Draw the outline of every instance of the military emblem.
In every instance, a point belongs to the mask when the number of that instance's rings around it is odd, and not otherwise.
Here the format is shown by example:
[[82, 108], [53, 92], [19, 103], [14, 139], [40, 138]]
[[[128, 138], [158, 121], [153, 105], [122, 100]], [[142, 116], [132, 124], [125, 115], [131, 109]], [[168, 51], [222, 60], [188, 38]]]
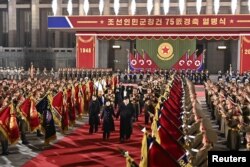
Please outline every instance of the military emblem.
[[185, 62], [184, 60], [180, 60], [179, 63], [180, 66], [182, 66], [186, 63]]
[[188, 60], [187, 62], [187, 66], [189, 66], [193, 63], [192, 60]]
[[195, 66], [197, 66], [197, 67], [201, 65], [201, 62], [198, 60], [195, 61]]
[[171, 44], [169, 43], [163, 43], [159, 45], [158, 50], [158, 55], [157, 53], [158, 58], [162, 60], [167, 60], [165, 61], [172, 59], [174, 55], [173, 52], [173, 48]]

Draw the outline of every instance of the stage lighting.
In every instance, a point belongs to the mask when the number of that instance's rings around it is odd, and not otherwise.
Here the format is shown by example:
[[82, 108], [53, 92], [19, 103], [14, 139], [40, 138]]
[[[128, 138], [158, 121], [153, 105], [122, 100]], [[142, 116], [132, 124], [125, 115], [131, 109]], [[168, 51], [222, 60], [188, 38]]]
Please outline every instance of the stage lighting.
[[226, 50], [227, 48], [227, 46], [218, 46], [217, 49], [220, 50]]
[[231, 8], [232, 14], [235, 14], [236, 13], [237, 5], [237, 0], [231, 0]]
[[214, 11], [216, 15], [218, 14], [220, 6], [220, 0], [214, 0]]
[[120, 49], [122, 47], [119, 45], [113, 45], [112, 48], [115, 49]]
[[183, 15], [184, 14], [185, 4], [185, 0], [179, 0], [179, 5], [180, 15]]
[[153, 8], [153, 0], [147, 0], [147, 7], [148, 15], [150, 15]]
[[71, 16], [72, 15], [73, 9], [72, 0], [70, 0], [68, 1], [67, 10], [69, 15]]
[[169, 2], [170, 4], [169, 0], [164, 0], [163, 3], [164, 10], [164, 14], [167, 15], [169, 11]]
[[58, 4], [57, 5], [57, 0], [53, 0], [52, 3], [52, 9], [54, 16], [56, 16]]
[[99, 3], [99, 9], [100, 15], [102, 15], [104, 8], [104, 0], [100, 0]]
[[85, 15], [88, 15], [89, 7], [89, 1], [88, 0], [84, 0], [84, 5], [83, 10], [84, 8]]
[[120, 4], [119, 0], [114, 0], [114, 9], [115, 15], [118, 15], [120, 6]]
[[136, 11], [136, 2], [137, 1], [133, 0], [131, 2], [131, 14], [134, 15], [135, 15]]
[[202, 5], [202, 0], [197, 0], [196, 3], [196, 7], [197, 13], [199, 16], [201, 11]]

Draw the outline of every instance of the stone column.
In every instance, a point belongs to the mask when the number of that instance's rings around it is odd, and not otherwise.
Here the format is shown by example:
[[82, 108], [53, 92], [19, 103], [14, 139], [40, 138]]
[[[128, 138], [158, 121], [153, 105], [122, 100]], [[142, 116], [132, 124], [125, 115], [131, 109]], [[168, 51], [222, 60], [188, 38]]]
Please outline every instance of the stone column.
[[207, 0], [206, 3], [206, 14], [213, 14], [213, 0]]
[[154, 13], [152, 14], [156, 15], [160, 15], [161, 11], [160, 13], [161, 7], [161, 0], [154, 0], [154, 6], [153, 10], [155, 11], [153, 11]]
[[8, 25], [9, 29], [8, 34], [8, 46], [11, 47], [15, 47], [16, 45], [16, 32], [17, 30], [16, 25], [17, 27], [16, 22], [16, 0], [9, 0], [8, 3]]
[[31, 47], [35, 48], [35, 47], [39, 46], [39, 28], [40, 22], [39, 24], [40, 19], [39, 10], [38, 4], [39, 6], [39, 0], [32, 0], [31, 3]]

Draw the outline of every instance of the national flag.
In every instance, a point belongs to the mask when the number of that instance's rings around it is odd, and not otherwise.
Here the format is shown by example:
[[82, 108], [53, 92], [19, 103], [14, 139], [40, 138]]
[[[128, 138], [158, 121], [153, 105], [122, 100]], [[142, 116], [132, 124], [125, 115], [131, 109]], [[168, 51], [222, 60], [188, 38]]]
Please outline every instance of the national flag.
[[190, 51], [186, 51], [181, 57], [172, 67], [173, 68], [177, 70], [184, 69], [188, 68], [187, 67], [186, 64], [188, 57], [189, 53], [188, 52]]
[[40, 100], [36, 106], [37, 110], [42, 116], [43, 120], [42, 125], [42, 129], [45, 133], [45, 144], [49, 144], [49, 142], [56, 139], [56, 131], [53, 116], [51, 109], [51, 104], [47, 93], [47, 95]]
[[21, 105], [17, 106], [17, 110], [20, 114], [24, 120], [27, 124], [29, 130], [32, 132], [38, 129], [40, 125], [40, 121], [38, 113], [35, 106], [35, 99], [34, 101], [33, 97], [30, 97], [26, 99], [25, 100]]
[[156, 63], [151, 58], [145, 50], [143, 52], [144, 63], [145, 63], [143, 67], [145, 69], [150, 69], [151, 71], [151, 72], [155, 70], [156, 69], [158, 69], [158, 67]]
[[203, 50], [203, 51], [197, 58], [194, 63], [196, 68], [199, 72], [203, 70], [204, 68], [204, 64], [205, 54], [206, 50]]
[[136, 49], [135, 54], [131, 53], [128, 49], [129, 60], [128, 64], [129, 68], [128, 69], [132, 71], [137, 70], [139, 70], [141, 68], [137, 58], [139, 53], [138, 52]]
[[16, 115], [14, 111], [14, 107], [13, 104], [10, 104], [10, 105], [4, 108], [0, 111], [0, 130], [5, 138], [8, 139], [9, 143], [11, 144], [15, 144], [19, 139], [20, 134], [19, 133], [19, 129], [16, 118]]
[[197, 51], [199, 50], [194, 51], [191, 55], [191, 57], [190, 55], [186, 63], [187, 68], [191, 70], [195, 70], [196, 68], [194, 63], [197, 57]]

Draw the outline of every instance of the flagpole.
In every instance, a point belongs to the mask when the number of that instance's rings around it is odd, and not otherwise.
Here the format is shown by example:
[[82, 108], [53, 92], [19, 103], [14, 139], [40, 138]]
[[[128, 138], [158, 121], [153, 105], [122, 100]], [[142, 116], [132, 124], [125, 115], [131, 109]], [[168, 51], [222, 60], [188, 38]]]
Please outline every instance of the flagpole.
[[130, 60], [129, 54], [130, 52], [128, 48], [127, 50], [128, 54], [127, 55], [128, 60], [127, 65], [127, 72], [130, 73], [130, 66], [129, 68]]

